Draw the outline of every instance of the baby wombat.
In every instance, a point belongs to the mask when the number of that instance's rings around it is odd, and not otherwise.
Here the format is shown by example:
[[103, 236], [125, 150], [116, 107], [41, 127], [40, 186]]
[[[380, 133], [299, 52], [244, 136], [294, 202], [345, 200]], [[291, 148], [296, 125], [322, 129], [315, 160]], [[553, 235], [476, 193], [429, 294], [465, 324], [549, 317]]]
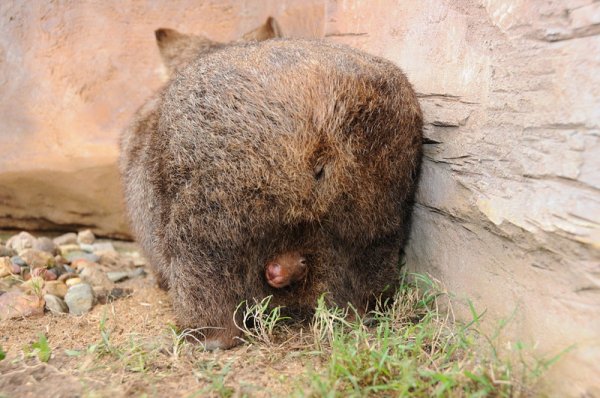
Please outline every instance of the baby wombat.
[[[317, 40], [266, 39], [279, 35], [276, 23], [270, 18], [265, 25], [245, 36], [246, 40], [224, 44], [162, 28], [155, 33], [162, 56], [173, 76], [169, 83], [139, 109], [130, 128], [122, 135], [120, 161], [128, 211], [137, 238], [161, 280], [169, 288], [178, 321], [181, 327], [201, 328], [208, 348], [233, 347], [239, 334], [233, 315], [239, 302], [273, 296], [272, 305], [284, 305], [291, 315], [309, 316], [318, 298], [324, 294], [329, 303], [364, 309], [397, 281], [399, 253], [406, 237], [411, 205], [421, 157], [422, 117], [415, 93], [401, 70], [390, 62], [345, 46]], [[302, 282], [283, 287], [271, 286], [264, 267], [277, 253], [305, 252], [310, 266]]]
[[265, 267], [265, 277], [269, 285], [276, 288], [282, 288], [303, 280], [306, 276], [308, 272], [308, 267], [306, 258], [300, 253], [295, 251], [280, 254], [267, 263]]

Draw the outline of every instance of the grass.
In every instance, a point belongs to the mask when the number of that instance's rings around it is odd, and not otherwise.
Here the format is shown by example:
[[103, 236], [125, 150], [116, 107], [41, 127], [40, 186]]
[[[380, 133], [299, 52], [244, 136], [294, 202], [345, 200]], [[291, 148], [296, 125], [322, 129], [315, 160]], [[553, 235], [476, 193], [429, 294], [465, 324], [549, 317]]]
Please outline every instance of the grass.
[[[170, 324], [160, 336], [141, 336], [137, 334], [118, 336], [113, 333], [119, 326], [104, 313], [98, 322], [98, 341], [81, 350], [65, 349], [66, 357], [75, 357], [91, 370], [118, 375], [123, 379], [136, 377], [149, 385], [158, 385], [174, 375], [188, 375], [190, 397], [211, 396], [223, 397], [240, 396], [349, 397], [379, 396], [410, 397], [516, 397], [531, 395], [537, 381], [547, 368], [559, 359], [561, 355], [548, 359], [533, 359], [521, 342], [512, 346], [518, 357], [508, 360], [499, 356], [496, 349], [503, 324], [490, 338], [478, 332], [483, 314], [471, 306], [471, 321], [462, 324], [455, 320], [447, 295], [437, 283], [424, 275], [405, 275], [393, 300], [378, 303], [374, 310], [362, 316], [352, 309], [328, 307], [324, 298], [319, 301], [311, 324], [298, 324], [281, 315], [281, 309], [270, 305], [270, 297], [255, 303], [242, 303], [237, 309], [243, 313], [243, 322], [239, 327], [247, 344], [240, 349], [222, 352], [205, 352], [190, 330], [179, 330]], [[51, 352], [45, 336], [41, 336], [27, 351], [47, 363]]]

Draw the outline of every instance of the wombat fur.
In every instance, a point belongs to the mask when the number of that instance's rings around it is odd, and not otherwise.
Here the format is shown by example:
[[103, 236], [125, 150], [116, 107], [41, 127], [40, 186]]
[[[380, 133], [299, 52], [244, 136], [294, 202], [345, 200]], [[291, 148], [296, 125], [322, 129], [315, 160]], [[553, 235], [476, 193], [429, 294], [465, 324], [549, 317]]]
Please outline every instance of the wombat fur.
[[[332, 303], [363, 309], [398, 279], [400, 250], [406, 240], [411, 204], [416, 185], [422, 150], [422, 116], [415, 93], [402, 71], [391, 62], [342, 45], [319, 40], [266, 39], [280, 35], [276, 23], [270, 18], [265, 25], [247, 35], [245, 40], [226, 44], [165, 29], [157, 30], [156, 36], [163, 58], [173, 76], [166, 86], [139, 109], [130, 127], [122, 134], [120, 163], [127, 207], [135, 235], [161, 280], [169, 289], [178, 321], [181, 327], [202, 328], [208, 348], [235, 346], [239, 332], [234, 323], [234, 312], [239, 302], [273, 296], [272, 305], [284, 305], [291, 315], [309, 315], [322, 294]], [[272, 256], [296, 250], [308, 259], [309, 271], [303, 282], [277, 289], [268, 285], [263, 271], [266, 263]]]

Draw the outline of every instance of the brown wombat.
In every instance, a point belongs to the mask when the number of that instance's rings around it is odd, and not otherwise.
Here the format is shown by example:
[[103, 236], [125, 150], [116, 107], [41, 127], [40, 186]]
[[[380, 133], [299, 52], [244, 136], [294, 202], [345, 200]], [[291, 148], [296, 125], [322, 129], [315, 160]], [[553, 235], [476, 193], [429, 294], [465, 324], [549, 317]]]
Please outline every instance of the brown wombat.
[[[234, 323], [234, 312], [239, 302], [273, 296], [273, 305], [284, 305], [291, 315], [310, 315], [318, 298], [325, 294], [330, 303], [364, 309], [389, 286], [396, 283], [399, 270], [399, 252], [406, 239], [410, 210], [421, 158], [422, 118], [415, 92], [400, 69], [388, 61], [345, 46], [319, 40], [265, 39], [279, 35], [276, 23], [272, 19], [242, 40], [227, 45], [165, 29], [157, 30], [156, 36], [162, 55], [173, 76], [168, 84], [139, 109], [130, 128], [122, 136], [120, 162], [128, 210], [136, 236], [162, 282], [169, 288], [177, 318], [181, 327], [202, 328], [208, 348], [234, 346], [239, 332]], [[270, 286], [264, 266], [278, 253], [302, 252], [311, 266], [302, 283], [291, 283], [283, 287]]]

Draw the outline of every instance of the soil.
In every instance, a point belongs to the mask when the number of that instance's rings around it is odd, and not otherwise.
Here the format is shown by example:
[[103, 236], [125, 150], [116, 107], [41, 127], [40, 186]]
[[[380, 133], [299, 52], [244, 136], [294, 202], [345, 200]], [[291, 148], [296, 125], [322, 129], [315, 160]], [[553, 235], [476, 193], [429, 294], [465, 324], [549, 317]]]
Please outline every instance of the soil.
[[[174, 343], [174, 334], [171, 328], [175, 321], [168, 294], [157, 287], [154, 276], [149, 271], [147, 276], [118, 283], [119, 287], [134, 289], [132, 295], [106, 304], [96, 304], [90, 312], [81, 316], [46, 313], [42, 317], [0, 321], [0, 345], [6, 353], [6, 358], [0, 361], [0, 397], [52, 397], [109, 396], [113, 397], [136, 396], [274, 396], [289, 395], [297, 383], [293, 381], [297, 375], [304, 373], [309, 358], [288, 346], [284, 349], [245, 344], [228, 351], [204, 352], [200, 344], [187, 341], [179, 346]], [[46, 335], [52, 354], [47, 364], [31, 353], [30, 345], [38, 340], [40, 334]], [[101, 324], [108, 335], [112, 350], [102, 349]], [[178, 355], [173, 353], [180, 347]]]

